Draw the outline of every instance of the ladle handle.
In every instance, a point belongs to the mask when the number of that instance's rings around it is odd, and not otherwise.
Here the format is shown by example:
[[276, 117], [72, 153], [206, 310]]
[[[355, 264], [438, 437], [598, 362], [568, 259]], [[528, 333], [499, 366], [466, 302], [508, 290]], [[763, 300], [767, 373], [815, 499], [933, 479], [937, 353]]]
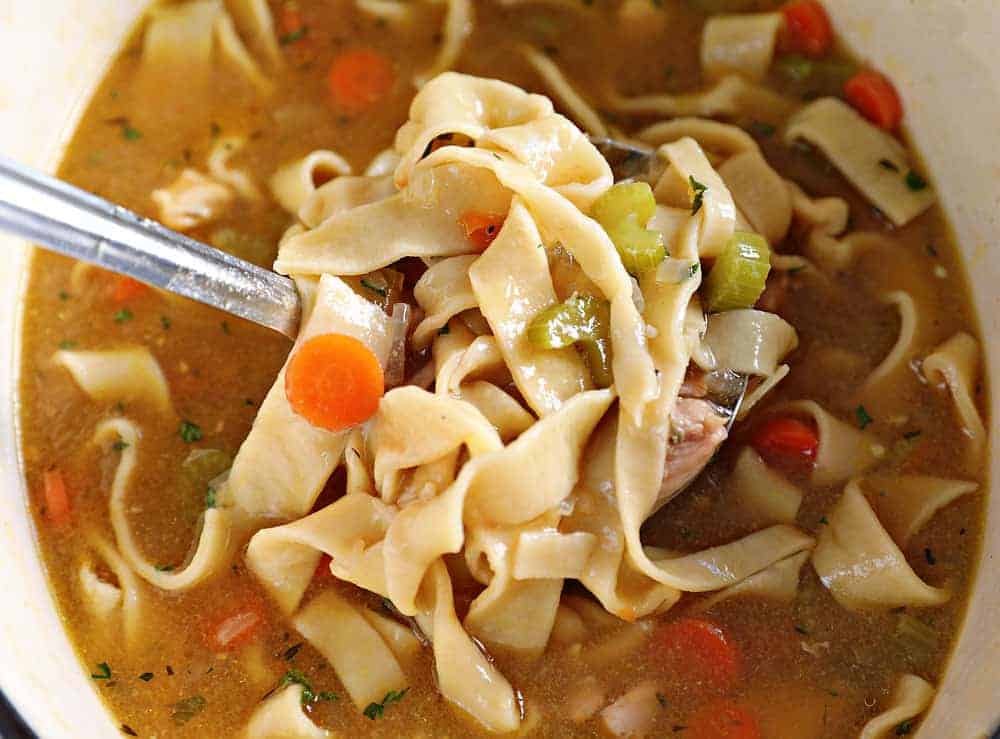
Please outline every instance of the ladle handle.
[[273, 329], [292, 338], [297, 334], [299, 320], [299, 296], [291, 280], [166, 228], [160, 224], [61, 181], [4, 158], [0, 156], [0, 229], [24, 238], [43, 247], [206, 304]]

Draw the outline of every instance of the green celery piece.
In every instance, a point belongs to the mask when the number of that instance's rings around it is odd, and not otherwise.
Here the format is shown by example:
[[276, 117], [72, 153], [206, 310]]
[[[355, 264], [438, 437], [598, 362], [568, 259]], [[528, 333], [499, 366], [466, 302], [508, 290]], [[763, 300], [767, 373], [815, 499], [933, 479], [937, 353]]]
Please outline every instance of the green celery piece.
[[551, 306], [539, 312], [532, 320], [527, 329], [528, 340], [535, 347], [541, 349], [557, 349], [579, 344], [587, 357], [594, 383], [604, 388], [611, 384], [610, 357], [610, 308], [608, 302], [589, 295], [573, 295], [565, 301]]
[[729, 240], [713, 266], [703, 286], [706, 307], [709, 312], [720, 312], [752, 307], [763, 293], [770, 268], [770, 249], [765, 238], [755, 233], [736, 231]]

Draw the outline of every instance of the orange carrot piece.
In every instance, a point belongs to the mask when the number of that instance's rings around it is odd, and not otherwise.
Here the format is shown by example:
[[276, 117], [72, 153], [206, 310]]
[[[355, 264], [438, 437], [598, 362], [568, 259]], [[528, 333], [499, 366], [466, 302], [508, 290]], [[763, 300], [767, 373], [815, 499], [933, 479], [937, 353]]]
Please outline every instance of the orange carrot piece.
[[505, 215], [484, 213], [475, 211], [467, 211], [460, 216], [459, 222], [463, 227], [467, 236], [476, 246], [479, 251], [484, 251], [495, 239], [499, 233], [505, 220]]
[[720, 626], [713, 622], [705, 619], [687, 617], [663, 624], [653, 633], [652, 646], [655, 654], [672, 670], [689, 680], [720, 690], [725, 690], [733, 686], [743, 674], [742, 657], [739, 649]]
[[374, 50], [362, 48], [343, 52], [334, 61], [328, 73], [328, 85], [334, 104], [352, 113], [359, 113], [371, 107], [387, 95], [395, 83], [396, 75], [391, 61], [385, 56]]
[[122, 275], [116, 275], [111, 290], [111, 295], [114, 302], [119, 303], [127, 303], [139, 298], [146, 294], [150, 289], [148, 285], [132, 278]]
[[823, 57], [829, 52], [833, 44], [833, 30], [828, 16], [822, 5], [816, 0], [797, 0], [786, 5], [782, 9], [784, 24], [781, 39], [782, 51], [801, 54], [814, 58]]
[[903, 115], [902, 103], [892, 83], [880, 73], [869, 70], [862, 70], [849, 79], [844, 85], [844, 93], [849, 103], [869, 121], [887, 131], [893, 131], [900, 125]]
[[815, 427], [810, 423], [795, 418], [779, 416], [768, 420], [754, 432], [752, 443], [757, 452], [769, 462], [783, 464], [806, 461], [811, 462], [815, 460], [818, 451], [819, 439]]
[[694, 714], [687, 722], [688, 728], [684, 735], [690, 739], [761, 739], [762, 734], [754, 714], [742, 704], [721, 701], [708, 704]]
[[305, 341], [293, 354], [286, 369], [285, 384], [286, 396], [293, 410], [315, 426], [332, 431], [340, 431], [363, 422], [374, 414], [384, 391], [383, 370], [377, 357], [363, 343], [352, 337], [339, 334], [324, 334]]
[[258, 599], [253, 599], [238, 608], [228, 613], [211, 624], [204, 634], [207, 646], [214, 652], [220, 652], [231, 651], [247, 644], [257, 636], [266, 619], [266, 613], [263, 605]]
[[69, 523], [71, 511], [71, 503], [67, 487], [61, 471], [56, 467], [45, 471], [43, 478], [43, 489], [45, 505], [44, 515], [54, 526], [61, 527]]

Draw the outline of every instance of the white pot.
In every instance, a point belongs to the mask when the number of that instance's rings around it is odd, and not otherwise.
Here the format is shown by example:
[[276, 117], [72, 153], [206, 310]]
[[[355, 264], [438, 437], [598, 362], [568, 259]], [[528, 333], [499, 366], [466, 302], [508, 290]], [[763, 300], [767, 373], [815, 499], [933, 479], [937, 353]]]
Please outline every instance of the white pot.
[[[909, 125], [962, 245], [985, 338], [991, 387], [1000, 386], [1000, 358], [993, 347], [1000, 346], [1000, 251], [1000, 57], [1000, 7], [995, 0], [825, 0], [840, 34], [860, 55], [888, 73], [902, 91]], [[0, 530], [0, 687], [26, 722], [41, 738], [121, 737], [116, 724], [107, 716], [59, 624], [40, 566], [32, 527], [25, 505], [24, 486], [15, 442], [19, 307], [29, 250], [7, 237], [0, 239], [0, 346], [8, 348], [0, 369]], [[142, 0], [5, 0], [0, 5], [0, 150], [3, 154], [51, 171], [102, 72], [145, 4]], [[1000, 717], [1000, 570], [991, 564], [1000, 558], [1000, 496], [991, 497], [981, 570], [956, 652], [920, 734], [924, 739], [980, 737], [994, 729]], [[995, 443], [1000, 416], [995, 393], [990, 401]], [[991, 470], [996, 479], [1000, 456], [994, 453]]]

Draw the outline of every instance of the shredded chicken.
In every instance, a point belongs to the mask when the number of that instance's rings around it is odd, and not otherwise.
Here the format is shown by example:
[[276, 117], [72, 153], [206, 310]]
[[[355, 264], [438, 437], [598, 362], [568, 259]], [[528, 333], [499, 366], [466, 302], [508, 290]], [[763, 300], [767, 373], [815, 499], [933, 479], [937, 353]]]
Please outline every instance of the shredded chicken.
[[660, 708], [657, 685], [651, 681], [645, 681], [636, 686], [601, 711], [601, 721], [604, 729], [614, 737], [628, 737], [632, 739], [640, 739], [648, 733]]
[[663, 480], [657, 502], [661, 504], [674, 496], [698, 475], [727, 437], [726, 419], [717, 413], [713, 405], [706, 400], [681, 397], [677, 401], [671, 417], [671, 437], [666, 456]]
[[217, 218], [230, 206], [235, 196], [230, 188], [207, 177], [191, 168], [184, 170], [175, 182], [168, 187], [153, 191], [152, 198], [159, 208], [160, 221], [168, 227], [178, 230], [187, 230], [207, 223]]

